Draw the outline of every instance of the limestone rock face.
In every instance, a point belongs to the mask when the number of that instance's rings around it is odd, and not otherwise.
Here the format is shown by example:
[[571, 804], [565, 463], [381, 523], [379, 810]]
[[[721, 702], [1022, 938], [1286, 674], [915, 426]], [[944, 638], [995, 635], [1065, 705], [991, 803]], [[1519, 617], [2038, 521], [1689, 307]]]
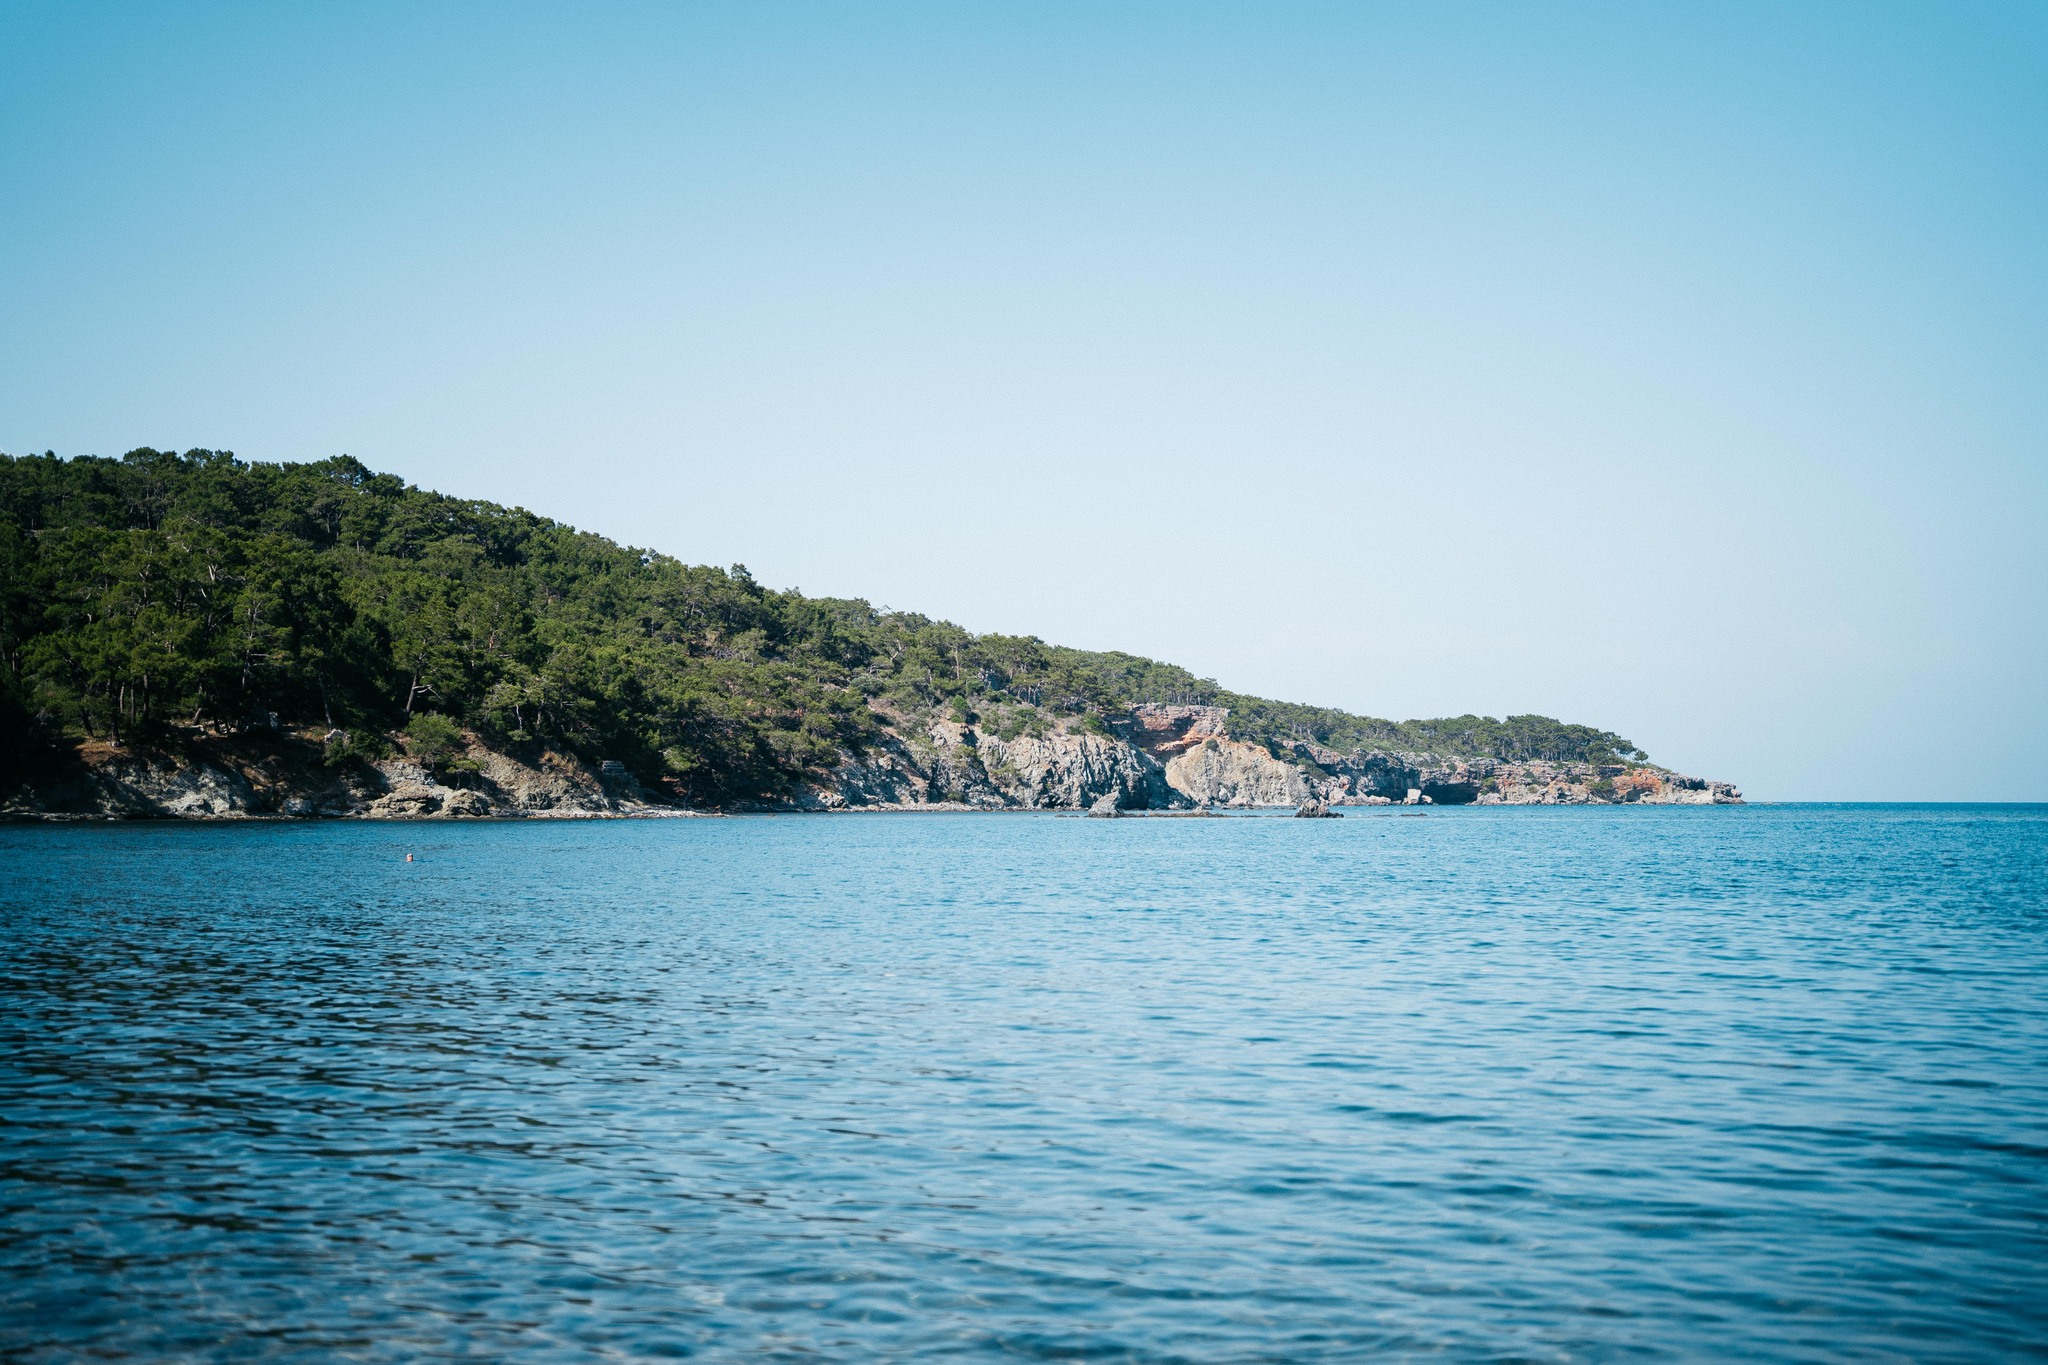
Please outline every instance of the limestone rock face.
[[443, 799], [441, 810], [443, 814], [451, 816], [484, 817], [493, 813], [490, 801], [480, 793], [472, 790], [458, 789]]
[[1471, 804], [1740, 804], [1741, 794], [1732, 784], [1706, 781], [1646, 765], [1604, 765], [1541, 761], [1515, 762], [1483, 757], [1468, 758], [1369, 750], [1345, 756], [1301, 745], [1309, 759], [1326, 774], [1310, 783], [1325, 800], [1335, 804], [1422, 803], [1444, 805]]
[[430, 781], [407, 778], [398, 781], [387, 794], [370, 804], [362, 813], [372, 819], [410, 819], [465, 816], [474, 817], [488, 816], [494, 813], [491, 801], [478, 791], [445, 787]]
[[0, 813], [16, 815], [230, 819], [276, 813], [291, 803], [293, 813], [323, 813], [348, 807], [353, 800], [351, 789], [332, 775], [317, 771], [302, 781], [272, 755], [252, 762], [235, 753], [199, 750], [177, 754], [147, 753], [92, 743], [81, 747], [76, 766], [0, 795]]
[[1740, 794], [1730, 784], [1706, 782], [1650, 766], [1508, 761], [1383, 750], [1346, 753], [1308, 742], [1269, 747], [1230, 738], [1225, 708], [1193, 705], [1142, 705], [1104, 719], [1105, 734], [1076, 727], [1006, 740], [972, 724], [946, 720], [895, 726], [898, 733], [840, 766], [795, 799], [797, 808], [1090, 809], [1112, 794], [1119, 810], [1170, 809], [1192, 805], [1249, 808], [1400, 804], [1706, 804], [1740, 802]]
[[523, 759], [471, 741], [465, 751], [466, 768], [437, 776], [402, 758], [374, 765], [388, 788], [360, 812], [373, 818], [521, 816], [545, 818], [578, 818], [653, 810], [637, 781], [620, 764], [606, 763], [595, 769], [579, 760], [549, 750]]
[[1091, 806], [1105, 796], [1114, 797], [1120, 809], [1171, 809], [1189, 804], [1171, 785], [1164, 768], [1153, 757], [1113, 737], [1090, 734], [1061, 733], [1040, 738], [1021, 736], [1008, 742], [989, 735], [980, 741], [982, 760], [993, 782], [1012, 804], [1034, 809], [1076, 809]]
[[908, 738], [895, 738], [847, 760], [795, 802], [802, 809], [858, 808], [1089, 809], [1106, 797], [1113, 798], [1118, 809], [1172, 809], [1189, 804], [1167, 781], [1165, 770], [1155, 758], [1112, 736], [1072, 731], [1004, 739], [968, 724], [936, 721]]
[[1310, 787], [1300, 768], [1275, 758], [1265, 747], [1230, 739], [1205, 739], [1174, 757], [1166, 766], [1167, 779], [1173, 787], [1197, 804], [1241, 808], [1295, 806], [1310, 798]]
[[[1065, 720], [1038, 714], [1036, 729], [1004, 739], [995, 729], [957, 720], [913, 721], [890, 713], [880, 738], [787, 796], [763, 800], [766, 809], [903, 809], [1162, 810], [1211, 805], [1236, 808], [1416, 804], [1736, 804], [1743, 798], [1733, 785], [1693, 778], [1650, 765], [1523, 762], [1382, 750], [1346, 753], [1308, 742], [1268, 745], [1230, 738], [1224, 707], [1144, 704], [1121, 714]], [[454, 761], [432, 772], [405, 758], [329, 769], [320, 730], [200, 735], [181, 740], [176, 753], [149, 753], [97, 744], [79, 746], [75, 762], [0, 791], [0, 815], [203, 818], [354, 816], [388, 819], [479, 817], [577, 818], [680, 812], [669, 794], [650, 794], [624, 765], [535, 750], [500, 751], [469, 734]]]
[[444, 789], [423, 781], [406, 779], [396, 782], [387, 794], [372, 803], [363, 813], [372, 818], [384, 819], [405, 818], [420, 818], [441, 814]]
[[808, 788], [798, 796], [800, 806], [813, 809], [834, 809], [844, 807], [895, 808], [926, 803], [931, 781], [905, 745], [892, 739], [857, 759], [849, 759], [832, 773], [832, 786]]
[[1214, 706], [1145, 704], [1133, 708], [1126, 716], [1115, 718], [1108, 724], [1113, 734], [1164, 762], [1206, 741], [1228, 738], [1226, 727], [1228, 709]]
[[88, 817], [169, 817], [215, 819], [278, 816], [299, 818], [346, 816], [391, 819], [503, 816], [585, 817], [661, 810], [619, 764], [598, 769], [551, 751], [523, 758], [494, 750], [469, 736], [460, 763], [439, 776], [404, 758], [334, 770], [326, 766], [319, 736], [282, 733], [251, 739], [247, 735], [203, 736], [187, 742], [177, 754], [147, 753], [103, 745], [81, 746], [74, 765], [0, 794], [0, 814]]
[[563, 816], [610, 814], [638, 803], [625, 798], [627, 793], [608, 790], [613, 785], [580, 761], [546, 750], [530, 762], [473, 744], [467, 756], [477, 769], [475, 791], [482, 794], [491, 813]]
[[261, 807], [252, 784], [235, 770], [204, 763], [182, 768], [136, 760], [102, 769], [116, 798], [131, 801], [153, 814], [190, 818], [228, 818], [244, 816]]

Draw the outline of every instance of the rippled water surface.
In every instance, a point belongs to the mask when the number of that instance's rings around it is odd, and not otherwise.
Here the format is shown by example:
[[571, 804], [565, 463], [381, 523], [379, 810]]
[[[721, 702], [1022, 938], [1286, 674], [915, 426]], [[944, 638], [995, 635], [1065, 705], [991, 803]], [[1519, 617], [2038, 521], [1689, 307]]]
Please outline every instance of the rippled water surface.
[[2048, 1355], [2048, 810], [2032, 807], [1354, 811], [1341, 821], [902, 815], [559, 824], [0, 827], [0, 1354], [13, 1360], [793, 1360], [1080, 1358], [1117, 1361], [1756, 1359], [2004, 1360]]

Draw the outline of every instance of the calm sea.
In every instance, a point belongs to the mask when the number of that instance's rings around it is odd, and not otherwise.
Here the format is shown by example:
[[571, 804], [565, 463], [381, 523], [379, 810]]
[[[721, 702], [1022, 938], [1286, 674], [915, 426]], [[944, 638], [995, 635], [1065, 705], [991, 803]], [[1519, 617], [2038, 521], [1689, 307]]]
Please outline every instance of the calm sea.
[[2048, 1356], [2048, 807], [1355, 810], [1339, 821], [894, 815], [553, 824], [0, 827], [0, 1355], [9, 1360], [483, 1361], [1049, 1359], [1109, 1361], [1527, 1360], [2008, 1360]]

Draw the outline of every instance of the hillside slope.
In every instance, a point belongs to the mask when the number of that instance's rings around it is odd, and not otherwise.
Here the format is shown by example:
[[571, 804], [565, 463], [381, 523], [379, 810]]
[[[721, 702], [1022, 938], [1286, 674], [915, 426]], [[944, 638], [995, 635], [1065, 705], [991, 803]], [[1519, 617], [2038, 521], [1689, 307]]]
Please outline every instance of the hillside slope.
[[1534, 716], [1390, 721], [1234, 694], [1181, 668], [1129, 655], [1082, 651], [760, 586], [744, 569], [691, 566], [513, 509], [421, 491], [345, 457], [308, 464], [245, 463], [224, 452], [142, 450], [119, 459], [0, 456], [0, 800], [13, 813], [591, 814], [640, 810], [958, 805], [983, 808], [1088, 806], [1110, 793], [1125, 807], [1282, 804], [1314, 795], [1337, 800], [1735, 800], [1733, 788], [1671, 775], [1617, 734]]

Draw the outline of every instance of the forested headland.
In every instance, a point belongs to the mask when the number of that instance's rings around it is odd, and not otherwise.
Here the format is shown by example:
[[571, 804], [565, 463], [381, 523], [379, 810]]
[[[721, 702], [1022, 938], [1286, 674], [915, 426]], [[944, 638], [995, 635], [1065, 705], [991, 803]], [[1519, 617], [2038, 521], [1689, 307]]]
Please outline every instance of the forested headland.
[[1090, 724], [1144, 702], [1227, 706], [1235, 739], [1556, 762], [1642, 762], [1647, 756], [1611, 732], [1530, 715], [1391, 721], [1236, 694], [1182, 668], [1126, 654], [1068, 649], [1025, 636], [979, 635], [925, 616], [764, 587], [743, 568], [698, 567], [511, 508], [421, 490], [345, 456], [301, 465], [245, 462], [226, 452], [136, 450], [120, 458], [0, 457], [0, 761], [16, 767], [78, 742], [171, 748], [194, 735], [266, 727], [318, 727], [337, 767], [449, 741], [459, 726], [508, 748], [543, 746], [623, 765], [648, 786], [702, 807], [772, 799], [876, 743], [888, 728], [927, 715], [972, 718], [1002, 735]]

